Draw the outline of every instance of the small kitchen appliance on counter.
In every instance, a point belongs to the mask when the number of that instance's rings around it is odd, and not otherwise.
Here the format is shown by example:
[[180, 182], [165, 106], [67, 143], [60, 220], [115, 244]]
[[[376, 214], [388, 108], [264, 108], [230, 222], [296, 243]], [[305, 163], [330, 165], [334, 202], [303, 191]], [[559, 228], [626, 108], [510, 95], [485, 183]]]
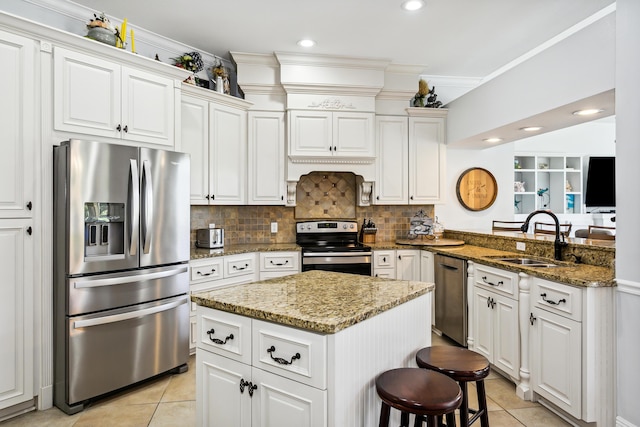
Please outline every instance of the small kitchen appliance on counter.
[[223, 248], [224, 244], [224, 229], [220, 228], [209, 228], [207, 229], [198, 229], [196, 237], [196, 246], [200, 248], [206, 248], [210, 249]]

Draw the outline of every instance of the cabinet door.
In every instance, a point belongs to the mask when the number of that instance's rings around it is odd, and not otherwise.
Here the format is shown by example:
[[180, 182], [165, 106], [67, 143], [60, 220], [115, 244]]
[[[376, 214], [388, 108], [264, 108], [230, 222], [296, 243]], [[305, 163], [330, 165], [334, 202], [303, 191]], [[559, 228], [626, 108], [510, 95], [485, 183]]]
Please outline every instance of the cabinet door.
[[331, 156], [333, 152], [332, 131], [332, 113], [323, 111], [289, 111], [289, 124], [290, 128], [289, 141], [289, 154], [293, 156], [299, 156], [322, 157]]
[[0, 127], [3, 131], [2, 140], [3, 153], [0, 159], [0, 218], [32, 217], [32, 211], [28, 206], [33, 206], [35, 193], [34, 184], [37, 173], [34, 169], [35, 155], [35, 115], [36, 108], [33, 89], [35, 81], [34, 70], [35, 44], [29, 39], [0, 31], [0, 61], [5, 65], [0, 83]]
[[284, 173], [284, 162], [285, 158], [284, 149], [285, 140], [284, 121], [284, 113], [274, 112], [248, 112], [248, 178], [249, 204], [266, 205], [284, 205], [284, 184], [285, 180]]
[[396, 276], [396, 280], [420, 280], [420, 250], [397, 250], [396, 253], [397, 257]]
[[247, 128], [247, 111], [227, 106], [210, 103], [210, 110], [209, 129], [210, 147], [209, 152], [211, 204], [245, 204], [246, 196]]
[[[434, 283], [435, 279], [434, 260], [434, 253], [426, 251], [422, 250], [424, 251], [420, 251], [420, 281], [431, 283]], [[435, 324], [435, 291], [434, 289], [432, 299], [432, 318], [431, 320], [432, 324]]]
[[333, 122], [333, 153], [336, 156], [349, 157], [374, 157], [374, 113], [334, 112], [332, 120]]
[[534, 391], [576, 418], [581, 418], [582, 377], [581, 373], [582, 363], [581, 337], [582, 331], [581, 323], [537, 308], [533, 308], [532, 340], [532, 382]]
[[62, 48], [54, 47], [54, 129], [62, 131], [116, 138], [120, 138], [120, 133], [117, 126], [125, 126], [120, 122], [121, 112], [121, 67], [117, 64]]
[[409, 117], [409, 204], [426, 204], [444, 202], [445, 165], [444, 119], [436, 118], [427, 118]]
[[377, 116], [376, 121], [376, 167], [375, 204], [408, 204], [408, 130], [408, 117], [388, 116]]
[[190, 201], [191, 205], [207, 205], [209, 201], [209, 117], [208, 111], [210, 102], [193, 97], [182, 96], [181, 105], [181, 146], [183, 151], [191, 155], [190, 172], [191, 176], [190, 185]]
[[121, 121], [123, 129], [122, 138], [126, 140], [145, 142], [164, 145], [172, 147], [174, 143], [175, 109], [174, 98], [174, 80], [138, 70], [122, 67], [122, 112]]
[[0, 289], [0, 340], [2, 347], [0, 354], [0, 409], [24, 402], [33, 398], [33, 370], [34, 366], [33, 355], [34, 351], [33, 322], [35, 314], [33, 308], [33, 266], [34, 252], [33, 239], [27, 231], [31, 219], [2, 219], [0, 223], [0, 269], [3, 273]]
[[491, 362], [493, 361], [494, 323], [494, 316], [491, 307], [492, 296], [495, 299], [495, 294], [479, 287], [474, 287], [473, 296], [473, 311], [474, 345], [473, 350], [483, 355]]
[[494, 338], [493, 349], [493, 361], [494, 365], [515, 379], [519, 378], [520, 360], [519, 319], [518, 315], [519, 311], [518, 301], [497, 294], [493, 296], [495, 303], [492, 305]]
[[240, 388], [241, 382], [251, 382], [251, 366], [205, 351], [198, 349], [196, 357], [197, 368], [196, 385], [196, 393], [198, 397], [196, 401], [197, 425], [211, 427], [251, 427], [251, 409], [252, 399], [249, 395], [248, 386], [241, 392]]
[[252, 411], [253, 427], [325, 427], [327, 423], [327, 390], [320, 390], [313, 387], [296, 382], [257, 368], [252, 368], [252, 382], [259, 387], [254, 392], [252, 403]]

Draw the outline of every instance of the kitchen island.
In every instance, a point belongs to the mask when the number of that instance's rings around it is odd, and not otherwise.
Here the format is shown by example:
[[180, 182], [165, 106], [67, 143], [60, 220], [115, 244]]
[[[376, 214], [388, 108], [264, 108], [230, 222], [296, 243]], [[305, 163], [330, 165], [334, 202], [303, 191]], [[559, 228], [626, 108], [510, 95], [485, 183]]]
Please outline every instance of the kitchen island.
[[310, 271], [289, 276], [200, 293], [192, 295], [192, 301], [198, 304], [197, 339], [196, 397], [198, 426], [276, 426], [280, 427], [325, 426], [368, 426], [377, 424], [380, 402], [375, 390], [375, 377], [385, 370], [407, 366], [415, 366], [414, 357], [417, 350], [430, 344], [432, 283], [391, 280], [332, 272]]

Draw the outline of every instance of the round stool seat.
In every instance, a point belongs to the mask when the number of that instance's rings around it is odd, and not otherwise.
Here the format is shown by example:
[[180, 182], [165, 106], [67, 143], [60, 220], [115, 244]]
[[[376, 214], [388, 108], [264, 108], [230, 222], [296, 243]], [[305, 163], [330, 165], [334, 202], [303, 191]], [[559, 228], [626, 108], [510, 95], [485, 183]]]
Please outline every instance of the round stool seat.
[[376, 386], [377, 392], [381, 399], [390, 406], [402, 411], [420, 415], [442, 415], [453, 412], [460, 406], [462, 399], [462, 393], [458, 384], [450, 378], [437, 372], [415, 368], [399, 368], [384, 372], [376, 380]]
[[488, 376], [490, 371], [490, 365], [488, 360], [483, 356], [466, 348], [447, 346], [435, 346], [421, 349], [416, 353], [416, 361], [419, 367], [439, 372], [459, 381], [469, 382], [482, 380]]

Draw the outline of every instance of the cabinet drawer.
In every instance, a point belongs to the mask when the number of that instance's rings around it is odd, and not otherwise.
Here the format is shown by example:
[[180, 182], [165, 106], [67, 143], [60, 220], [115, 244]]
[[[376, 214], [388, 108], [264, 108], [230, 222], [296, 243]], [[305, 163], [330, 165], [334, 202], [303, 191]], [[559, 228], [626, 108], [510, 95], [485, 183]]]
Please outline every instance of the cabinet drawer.
[[542, 279], [534, 278], [532, 282], [531, 293], [531, 300], [535, 306], [547, 311], [556, 313], [562, 316], [578, 321], [582, 321], [582, 290], [574, 287], [554, 282], [547, 281]]
[[396, 263], [395, 260], [395, 250], [389, 250], [387, 251], [374, 251], [374, 269], [381, 268], [395, 268]]
[[223, 269], [223, 258], [212, 258], [214, 259], [199, 260], [190, 262], [191, 278], [191, 282], [196, 282], [206, 280], [214, 280], [224, 278]]
[[251, 364], [251, 320], [250, 318], [230, 313], [201, 306], [197, 306], [198, 325], [198, 329], [197, 347], [247, 364]]
[[225, 271], [225, 277], [232, 277], [249, 274], [252, 274], [256, 272], [256, 256], [255, 252], [250, 254], [247, 254], [228, 256], [224, 258], [225, 263], [224, 267]]
[[518, 274], [499, 269], [494, 268], [476, 263], [474, 275], [474, 280], [476, 285], [489, 289], [499, 294], [507, 295], [518, 300]]
[[266, 253], [260, 253], [260, 271], [293, 271], [297, 272], [299, 268], [299, 262], [300, 252], [268, 252]]
[[253, 331], [252, 354], [253, 365], [262, 369], [320, 389], [326, 389], [326, 363], [327, 343], [326, 336], [253, 319]]

